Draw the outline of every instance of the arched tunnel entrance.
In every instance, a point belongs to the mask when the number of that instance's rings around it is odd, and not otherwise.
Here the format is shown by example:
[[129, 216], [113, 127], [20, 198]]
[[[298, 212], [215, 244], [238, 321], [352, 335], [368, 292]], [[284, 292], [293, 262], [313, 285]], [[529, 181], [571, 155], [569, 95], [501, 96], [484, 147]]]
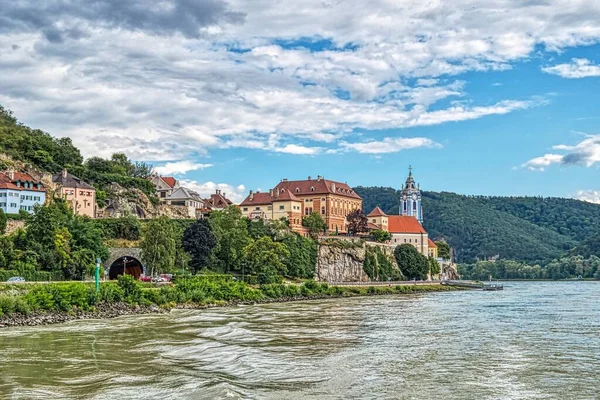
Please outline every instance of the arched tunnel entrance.
[[111, 265], [109, 269], [109, 279], [117, 279], [119, 275], [123, 275], [124, 273], [128, 275], [132, 275], [136, 280], [141, 276], [143, 271], [143, 267], [140, 261], [134, 257], [128, 256], [122, 256], [124, 257], [117, 258]]

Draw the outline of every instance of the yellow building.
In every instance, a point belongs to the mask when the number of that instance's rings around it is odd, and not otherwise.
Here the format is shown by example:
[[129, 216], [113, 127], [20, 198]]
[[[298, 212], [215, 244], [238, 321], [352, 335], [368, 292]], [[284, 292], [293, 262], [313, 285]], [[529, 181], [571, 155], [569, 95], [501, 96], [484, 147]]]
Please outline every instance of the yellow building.
[[324, 220], [329, 231], [342, 233], [346, 233], [346, 216], [351, 212], [357, 209], [362, 210], [362, 199], [345, 183], [328, 180], [320, 176], [313, 180], [309, 175], [308, 179], [291, 181], [284, 179], [274, 188], [267, 193], [251, 192], [240, 205], [243, 216], [253, 219], [260, 218], [269, 220], [274, 219], [286, 218], [295, 231], [302, 231], [302, 217], [307, 216], [314, 212], [319, 213]]
[[67, 202], [71, 207], [76, 215], [85, 215], [91, 218], [96, 218], [96, 192], [95, 188], [79, 178], [71, 174], [65, 169], [61, 173], [53, 176], [53, 182], [56, 186], [56, 190]]

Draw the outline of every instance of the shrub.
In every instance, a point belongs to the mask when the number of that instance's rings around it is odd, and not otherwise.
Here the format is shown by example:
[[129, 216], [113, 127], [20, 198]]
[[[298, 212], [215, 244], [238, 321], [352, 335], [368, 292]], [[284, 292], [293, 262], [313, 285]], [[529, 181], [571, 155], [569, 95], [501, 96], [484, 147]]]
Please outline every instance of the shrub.
[[131, 304], [139, 304], [142, 299], [142, 291], [141, 286], [132, 276], [128, 275], [120, 275], [118, 278], [118, 283], [119, 287], [123, 290], [124, 300]]

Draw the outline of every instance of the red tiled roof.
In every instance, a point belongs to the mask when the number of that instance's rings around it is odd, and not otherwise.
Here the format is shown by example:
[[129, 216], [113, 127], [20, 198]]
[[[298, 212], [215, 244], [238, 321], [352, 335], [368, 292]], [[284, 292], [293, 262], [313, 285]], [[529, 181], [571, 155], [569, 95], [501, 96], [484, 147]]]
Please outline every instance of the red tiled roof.
[[285, 189], [292, 192], [296, 195], [325, 194], [336, 194], [342, 196], [358, 199], [362, 198], [351, 188], [345, 183], [333, 181], [322, 178], [317, 178], [317, 179], [289, 181], [285, 180], [280, 182], [274, 189], [275, 190]]
[[[265, 205], [270, 204], [274, 201], [273, 200], [269, 193], [263, 193], [257, 192], [247, 196], [241, 204], [240, 202], [240, 206], [257, 205]], [[252, 197], [252, 199], [249, 198]]]
[[379, 226], [371, 222], [368, 222], [368, 229], [373, 230], [377, 230], [382, 229]]
[[428, 247], [431, 248], [437, 248], [437, 246], [429, 237], [428, 239]]
[[232, 204], [233, 204], [230, 200], [226, 198], [223, 194], [219, 193], [213, 193], [215, 194], [211, 194], [210, 198], [205, 200], [212, 206], [215, 207], [220, 207], [224, 208]]
[[277, 194], [273, 196], [273, 200], [274, 202], [279, 201], [294, 201], [301, 202], [301, 200], [291, 192], [287, 190], [282, 191], [284, 192], [280, 192], [277, 196]]
[[161, 177], [162, 180], [168, 185], [172, 188], [174, 188], [176, 184], [176, 179], [173, 177]]
[[387, 216], [379, 206], [376, 207], [376, 208], [371, 211], [372, 212], [368, 214], [368, 217], [385, 216]]
[[40, 192], [44, 192], [46, 191], [45, 187], [41, 185], [40, 190], [36, 187], [28, 188], [22, 186], [18, 186], [14, 183], [18, 181], [25, 182], [31, 182], [35, 184], [42, 183], [31, 176], [31, 175], [23, 173], [17, 172], [13, 172], [13, 179], [7, 174], [0, 173], [0, 188], [4, 189], [19, 190], [19, 191], [24, 190]]
[[398, 216], [394, 215], [392, 216], [388, 216], [388, 231], [391, 233], [414, 233], [419, 234], [421, 233], [426, 234], [426, 232], [416, 218], [411, 216]]

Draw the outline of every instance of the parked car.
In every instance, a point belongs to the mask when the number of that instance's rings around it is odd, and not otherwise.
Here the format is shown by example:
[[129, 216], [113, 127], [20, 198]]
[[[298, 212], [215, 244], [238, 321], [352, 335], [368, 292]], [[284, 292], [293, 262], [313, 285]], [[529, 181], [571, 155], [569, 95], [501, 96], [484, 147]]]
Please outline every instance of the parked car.
[[152, 281], [152, 277], [143, 275], [142, 274], [139, 278], [140, 281], [146, 282], [150, 282]]
[[12, 277], [8, 279], [7, 282], [14, 283], [26, 282], [24, 281], [26, 280], [22, 277]]

